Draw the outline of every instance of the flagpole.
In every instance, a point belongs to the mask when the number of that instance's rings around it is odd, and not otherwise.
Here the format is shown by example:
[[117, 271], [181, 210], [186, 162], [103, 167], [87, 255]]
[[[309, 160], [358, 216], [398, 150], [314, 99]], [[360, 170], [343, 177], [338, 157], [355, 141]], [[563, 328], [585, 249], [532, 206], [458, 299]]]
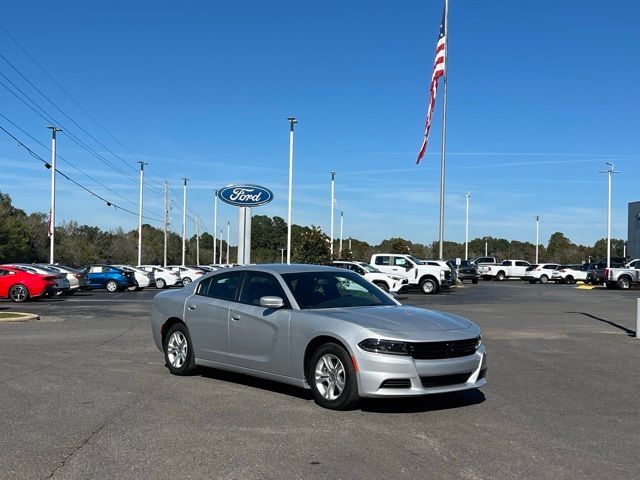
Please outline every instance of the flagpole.
[[440, 196], [439, 236], [439, 259], [443, 259], [444, 225], [445, 213], [444, 209], [445, 197], [445, 177], [446, 155], [446, 124], [448, 69], [448, 45], [449, 31], [448, 26], [449, 0], [445, 0], [445, 37], [444, 74], [443, 105], [442, 145], [441, 152]]

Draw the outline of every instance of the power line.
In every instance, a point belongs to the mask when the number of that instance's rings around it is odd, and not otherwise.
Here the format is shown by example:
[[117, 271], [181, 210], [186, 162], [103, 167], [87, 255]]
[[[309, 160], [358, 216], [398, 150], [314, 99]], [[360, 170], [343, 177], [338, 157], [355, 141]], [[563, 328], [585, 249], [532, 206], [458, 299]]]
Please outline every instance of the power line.
[[[63, 177], [88, 193], [104, 202], [108, 207], [113, 206], [116, 210], [120, 210], [136, 216], [139, 214], [108, 200], [99, 194], [86, 187], [56, 168], [55, 171]], [[15, 141], [16, 141], [18, 145], [25, 149], [31, 156], [39, 160], [48, 168], [52, 168], [50, 164], [25, 144], [3, 127], [0, 125], [0, 130], [1, 130]], [[145, 219], [159, 223], [164, 222], [160, 219], [154, 218], [147, 216], [143, 216]]]

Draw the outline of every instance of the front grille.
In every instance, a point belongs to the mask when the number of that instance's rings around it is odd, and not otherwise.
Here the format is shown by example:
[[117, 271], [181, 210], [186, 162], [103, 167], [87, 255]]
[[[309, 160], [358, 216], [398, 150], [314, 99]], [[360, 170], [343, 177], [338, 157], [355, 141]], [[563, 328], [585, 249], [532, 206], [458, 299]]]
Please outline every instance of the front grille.
[[445, 272], [445, 279], [450, 279], [451, 277], [451, 272], [452, 271], [448, 270], [446, 271]]
[[389, 380], [385, 380], [381, 385], [380, 388], [410, 388], [411, 384], [410, 379], [387, 379]]
[[462, 357], [474, 354], [476, 350], [479, 338], [476, 337], [471, 339], [440, 342], [407, 343], [408, 353], [415, 359], [421, 360], [442, 359]]
[[439, 376], [430, 376], [420, 377], [423, 388], [429, 388], [442, 387], [466, 383], [473, 372], [467, 372], [465, 373], [455, 374]]

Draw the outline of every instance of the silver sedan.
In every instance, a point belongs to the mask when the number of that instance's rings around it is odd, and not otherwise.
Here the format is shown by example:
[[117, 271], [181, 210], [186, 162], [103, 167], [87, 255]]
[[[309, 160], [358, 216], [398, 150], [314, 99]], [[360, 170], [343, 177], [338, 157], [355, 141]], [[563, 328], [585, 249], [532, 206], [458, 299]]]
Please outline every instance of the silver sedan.
[[474, 389], [485, 385], [486, 355], [479, 328], [469, 320], [452, 314], [405, 306], [377, 287], [353, 272], [331, 267], [274, 264], [221, 270], [201, 277], [183, 289], [163, 292], [155, 297], [152, 315], [152, 331], [156, 345], [164, 354], [168, 370], [175, 375], [187, 375], [198, 365], [243, 373], [311, 389], [316, 402], [325, 408], [351, 409], [361, 397], [403, 397]]

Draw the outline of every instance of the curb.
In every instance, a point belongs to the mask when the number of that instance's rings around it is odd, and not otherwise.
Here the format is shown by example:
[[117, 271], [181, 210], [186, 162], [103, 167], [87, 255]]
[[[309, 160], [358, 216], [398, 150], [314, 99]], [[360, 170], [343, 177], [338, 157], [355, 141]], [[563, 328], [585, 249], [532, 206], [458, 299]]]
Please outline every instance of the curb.
[[9, 318], [0, 318], [0, 322], [24, 322], [31, 321], [40, 320], [40, 315], [17, 312], [8, 312], [16, 315]]

